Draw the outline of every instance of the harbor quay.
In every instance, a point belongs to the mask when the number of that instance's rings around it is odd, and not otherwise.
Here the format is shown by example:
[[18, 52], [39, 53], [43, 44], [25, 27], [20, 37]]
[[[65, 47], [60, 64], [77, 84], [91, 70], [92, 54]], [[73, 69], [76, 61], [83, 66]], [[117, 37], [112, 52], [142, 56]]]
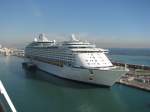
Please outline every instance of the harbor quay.
[[9, 56], [10, 55], [14, 56], [23, 57], [24, 55], [24, 50], [23, 49], [9, 48], [4, 47], [0, 47], [0, 54], [4, 55], [5, 56]]
[[114, 65], [119, 66], [127, 67], [129, 70], [129, 72], [122, 77], [121, 78], [117, 83], [118, 83], [132, 87], [137, 88], [143, 90], [150, 91], [150, 68], [149, 66], [141, 65], [128, 64], [117, 62], [113, 62]]

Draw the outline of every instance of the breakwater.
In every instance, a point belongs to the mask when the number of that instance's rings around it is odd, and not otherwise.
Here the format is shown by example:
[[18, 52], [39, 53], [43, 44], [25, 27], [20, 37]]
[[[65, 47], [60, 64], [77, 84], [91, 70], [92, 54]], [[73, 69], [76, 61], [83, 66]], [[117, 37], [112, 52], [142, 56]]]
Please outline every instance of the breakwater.
[[141, 65], [129, 64], [117, 62], [112, 62], [114, 65], [119, 66], [127, 66], [128, 68], [137, 69], [150, 70], [150, 66]]

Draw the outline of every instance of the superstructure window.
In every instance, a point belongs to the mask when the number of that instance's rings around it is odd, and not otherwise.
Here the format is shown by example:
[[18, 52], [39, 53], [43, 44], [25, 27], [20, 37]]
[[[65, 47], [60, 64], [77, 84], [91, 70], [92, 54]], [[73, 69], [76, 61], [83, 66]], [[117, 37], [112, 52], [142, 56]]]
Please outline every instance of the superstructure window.
[[30, 44], [29, 47], [52, 47], [54, 44], [55, 43], [49, 42], [34, 42]]
[[[73, 51], [74, 53], [96, 53], [100, 51], [98, 51]], [[89, 55], [91, 54], [87, 54]]]
[[90, 47], [67, 47], [70, 48], [92, 48]]
[[66, 44], [62, 44], [65, 45], [91, 45], [88, 43], [64, 43]]

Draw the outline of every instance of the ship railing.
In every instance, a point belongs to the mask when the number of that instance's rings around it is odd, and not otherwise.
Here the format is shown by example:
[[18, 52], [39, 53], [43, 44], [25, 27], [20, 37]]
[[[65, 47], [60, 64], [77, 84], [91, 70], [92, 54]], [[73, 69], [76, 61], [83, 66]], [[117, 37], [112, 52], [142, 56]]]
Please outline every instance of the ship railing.
[[0, 94], [2, 94], [7, 102], [12, 112], [17, 112], [9, 96], [8, 95], [6, 90], [3, 85], [1, 81], [0, 82]]

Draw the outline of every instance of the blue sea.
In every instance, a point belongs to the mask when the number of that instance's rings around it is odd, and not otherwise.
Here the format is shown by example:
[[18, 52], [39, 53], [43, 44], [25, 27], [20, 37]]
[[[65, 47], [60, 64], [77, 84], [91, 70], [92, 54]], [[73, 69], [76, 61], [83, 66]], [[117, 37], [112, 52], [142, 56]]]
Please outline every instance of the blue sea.
[[150, 66], [150, 48], [148, 49], [149, 48], [144, 49], [144, 48], [139, 49], [135, 48], [137, 49], [129, 48], [111, 48], [109, 49], [109, 53], [108, 55], [111, 60], [116, 62], [120, 62], [124, 63], [131, 64], [143, 65]]

